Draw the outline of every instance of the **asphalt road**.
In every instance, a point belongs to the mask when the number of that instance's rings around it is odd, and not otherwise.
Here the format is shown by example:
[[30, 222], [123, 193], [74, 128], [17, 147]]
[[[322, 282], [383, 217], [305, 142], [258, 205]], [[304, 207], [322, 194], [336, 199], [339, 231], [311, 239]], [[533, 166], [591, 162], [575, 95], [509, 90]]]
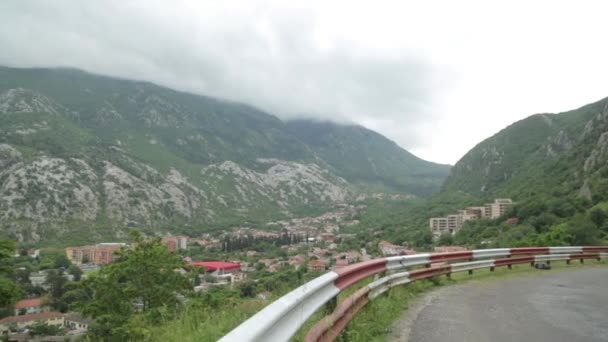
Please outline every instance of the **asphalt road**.
[[393, 328], [392, 341], [424, 342], [447, 341], [492, 341], [573, 342], [608, 341], [608, 267], [593, 267], [562, 271], [546, 271], [541, 275], [533, 275], [490, 281], [477, 282], [443, 288], [426, 296], [400, 319]]

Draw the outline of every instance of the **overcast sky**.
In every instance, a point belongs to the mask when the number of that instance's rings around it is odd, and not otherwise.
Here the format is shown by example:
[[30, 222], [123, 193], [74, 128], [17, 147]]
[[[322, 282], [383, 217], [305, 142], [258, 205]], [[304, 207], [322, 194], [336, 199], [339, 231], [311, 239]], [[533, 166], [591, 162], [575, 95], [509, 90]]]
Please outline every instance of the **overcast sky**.
[[487, 1], [299, 1], [300, 5], [287, 5], [288, 1], [171, 0], [61, 1], [2, 0], [0, 4], [0, 64], [12, 66], [68, 66], [104, 74], [146, 80], [175, 88], [250, 103], [283, 118], [307, 117], [358, 123], [381, 133], [424, 159], [452, 164], [477, 143], [515, 121], [537, 112], [556, 112], [573, 109], [608, 96], [608, 6], [605, 1], [504, 1], [499, 3]]

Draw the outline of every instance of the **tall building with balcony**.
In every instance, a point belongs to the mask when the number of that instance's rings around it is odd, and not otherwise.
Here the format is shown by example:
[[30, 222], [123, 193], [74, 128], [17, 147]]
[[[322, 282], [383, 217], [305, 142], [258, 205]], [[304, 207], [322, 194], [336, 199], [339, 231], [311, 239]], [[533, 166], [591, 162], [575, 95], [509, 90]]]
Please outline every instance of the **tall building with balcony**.
[[497, 199], [492, 203], [488, 203], [481, 207], [469, 207], [459, 211], [455, 214], [451, 214], [444, 217], [436, 217], [430, 219], [429, 224], [434, 240], [445, 234], [449, 234], [454, 235], [460, 230], [466, 221], [482, 218], [488, 218], [495, 219], [505, 214], [514, 204], [511, 199], [501, 198], [503, 199]]
[[486, 211], [486, 216], [492, 219], [498, 218], [505, 214], [514, 204], [511, 199], [505, 198], [498, 198], [492, 203], [488, 203], [485, 205]]

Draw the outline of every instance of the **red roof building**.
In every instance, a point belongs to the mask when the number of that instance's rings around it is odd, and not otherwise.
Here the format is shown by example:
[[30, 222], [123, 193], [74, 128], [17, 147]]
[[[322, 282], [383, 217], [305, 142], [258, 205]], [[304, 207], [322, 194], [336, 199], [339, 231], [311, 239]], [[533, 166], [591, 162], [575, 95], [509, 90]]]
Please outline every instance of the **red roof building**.
[[241, 266], [240, 264], [220, 261], [204, 261], [200, 262], [195, 262], [190, 265], [197, 267], [203, 267], [208, 272], [213, 272], [217, 270], [227, 271], [234, 270], [240, 270]]
[[49, 311], [48, 307], [44, 305], [42, 298], [29, 298], [31, 299], [26, 299], [18, 301], [15, 305], [15, 315], [24, 314], [31, 314], [44, 312]]
[[18, 316], [12, 316], [0, 319], [0, 334], [4, 334], [8, 333], [11, 326], [15, 326], [18, 328], [24, 328], [35, 324], [38, 322], [44, 323], [48, 325], [60, 326], [64, 326], [64, 314], [57, 312], [43, 312], [39, 313], [29, 314]]
[[324, 272], [326, 269], [326, 262], [325, 262], [321, 260], [310, 260], [308, 264], [308, 267], [309, 271], [318, 272]]

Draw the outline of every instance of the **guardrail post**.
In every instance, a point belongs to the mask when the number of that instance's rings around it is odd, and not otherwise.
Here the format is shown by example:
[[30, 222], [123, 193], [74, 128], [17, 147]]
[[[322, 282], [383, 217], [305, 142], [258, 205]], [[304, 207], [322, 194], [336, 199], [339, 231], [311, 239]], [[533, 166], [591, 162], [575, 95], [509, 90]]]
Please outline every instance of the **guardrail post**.
[[580, 260], [581, 265], [582, 264], [584, 264], [584, 260], [582, 257]]
[[448, 279], [451, 279], [451, 273], [447, 273], [446, 276]]
[[551, 261], [549, 260], [547, 260], [546, 263], [547, 265], [551, 265]]
[[569, 265], [570, 265], [571, 260], [569, 258], [567, 261], [566, 259], [566, 264]]
[[507, 266], [510, 271], [512, 268], [512, 264], [508, 264]]
[[468, 274], [471, 275], [473, 274], [473, 270], [468, 270]]
[[534, 262], [533, 260], [530, 264], [531, 267], [534, 267]]
[[491, 268], [490, 266], [490, 271], [493, 272], [494, 272], [495, 268], [493, 265]]

